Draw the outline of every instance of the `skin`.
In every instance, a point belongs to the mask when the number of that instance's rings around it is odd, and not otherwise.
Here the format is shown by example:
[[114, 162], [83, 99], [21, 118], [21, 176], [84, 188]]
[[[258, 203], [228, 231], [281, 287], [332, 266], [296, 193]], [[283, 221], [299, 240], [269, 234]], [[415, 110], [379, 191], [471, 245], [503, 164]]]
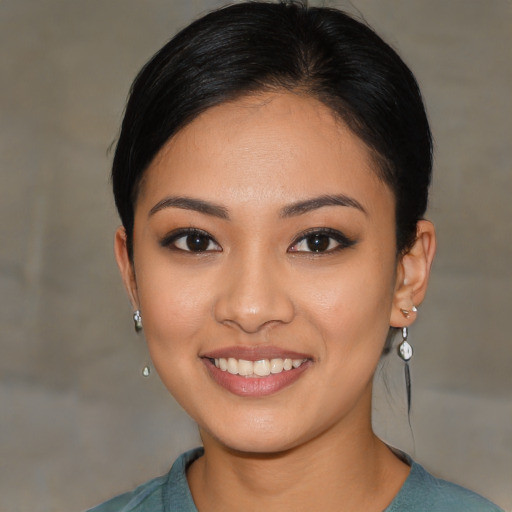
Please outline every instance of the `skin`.
[[[307, 510], [382, 510], [392, 501], [410, 471], [374, 434], [371, 427], [371, 384], [389, 327], [402, 327], [415, 321], [416, 312], [405, 318], [400, 308], [409, 310], [423, 301], [435, 248], [435, 233], [429, 221], [419, 221], [416, 244], [397, 262], [393, 192], [378, 177], [369, 149], [325, 106], [312, 98], [286, 92], [247, 97], [209, 109], [170, 140], [145, 172], [135, 211], [133, 263], [128, 257], [124, 229], [116, 231], [115, 254], [134, 308], [141, 309], [147, 342], [155, 367], [165, 385], [199, 426], [206, 453], [189, 468], [187, 477], [199, 511], [260, 510]], [[294, 383], [266, 397], [237, 396], [213, 381], [202, 356], [212, 351], [235, 346], [259, 348], [270, 345], [308, 355], [308, 366]], [[204, 252], [187, 252], [186, 237], [161, 245], [173, 230], [194, 227], [207, 233]], [[316, 253], [308, 248], [307, 229], [334, 229], [351, 242], [324, 237], [328, 250]], [[346, 205], [324, 205], [290, 213], [290, 205], [331, 194], [350, 198]], [[178, 197], [194, 198], [221, 207], [225, 219], [183, 204], [160, 204], [163, 200]]]

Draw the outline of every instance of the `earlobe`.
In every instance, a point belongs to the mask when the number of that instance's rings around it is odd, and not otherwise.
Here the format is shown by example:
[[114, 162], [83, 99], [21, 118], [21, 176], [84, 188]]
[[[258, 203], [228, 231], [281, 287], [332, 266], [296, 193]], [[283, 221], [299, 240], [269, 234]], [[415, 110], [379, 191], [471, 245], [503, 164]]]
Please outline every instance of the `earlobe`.
[[434, 226], [430, 221], [422, 220], [417, 223], [417, 234], [415, 242], [409, 251], [403, 256], [398, 264], [397, 273], [397, 279], [395, 287], [393, 304], [390, 321], [390, 325], [394, 327], [404, 327], [412, 324], [416, 318], [416, 309], [423, 301], [427, 290], [430, 272], [436, 249], [436, 239]]
[[125, 228], [121, 225], [116, 231], [114, 241], [114, 248], [115, 258], [124, 284], [134, 310], [138, 308], [138, 300], [137, 289], [133, 264], [129, 256], [127, 244], [127, 238]]

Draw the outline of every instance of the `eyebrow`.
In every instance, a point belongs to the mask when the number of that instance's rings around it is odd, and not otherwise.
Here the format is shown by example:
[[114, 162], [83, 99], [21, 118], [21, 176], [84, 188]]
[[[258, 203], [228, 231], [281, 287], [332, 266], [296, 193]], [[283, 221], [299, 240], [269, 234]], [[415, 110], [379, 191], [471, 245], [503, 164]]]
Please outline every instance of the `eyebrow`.
[[152, 207], [148, 215], [149, 217], [162, 210], [171, 207], [195, 211], [208, 215], [224, 219], [229, 219], [228, 210], [223, 206], [203, 200], [187, 197], [175, 196], [165, 198]]
[[363, 206], [355, 199], [343, 194], [339, 194], [337, 195], [325, 195], [294, 203], [285, 207], [281, 210], [280, 215], [283, 218], [291, 217], [304, 214], [323, 207], [332, 206], [340, 206], [356, 208], [367, 216], [367, 212]]
[[[367, 213], [363, 206], [356, 200], [343, 194], [336, 195], [324, 195], [298, 202], [288, 205], [281, 209], [280, 214], [280, 218], [286, 218], [301, 215], [320, 208], [330, 206], [340, 206], [356, 208], [367, 215]], [[168, 208], [177, 208], [194, 211], [226, 220], [230, 220], [228, 209], [218, 204], [203, 200], [180, 196], [172, 196], [163, 199], [151, 208], [148, 215], [149, 217], [162, 210]]]

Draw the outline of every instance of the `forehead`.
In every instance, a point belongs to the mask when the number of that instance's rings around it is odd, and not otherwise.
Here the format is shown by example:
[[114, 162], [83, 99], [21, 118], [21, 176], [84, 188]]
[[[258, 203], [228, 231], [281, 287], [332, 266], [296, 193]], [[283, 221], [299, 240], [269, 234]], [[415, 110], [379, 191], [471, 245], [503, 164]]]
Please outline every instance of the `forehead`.
[[210, 108], [176, 134], [157, 155], [147, 170], [139, 198], [173, 192], [192, 196], [206, 192], [219, 200], [268, 201], [285, 202], [287, 198], [300, 199], [307, 195], [331, 193], [335, 190], [341, 192], [371, 193], [367, 200], [371, 203], [371, 197], [383, 189], [390, 193], [388, 187], [377, 177], [376, 166], [369, 148], [327, 107], [312, 97], [290, 93], [275, 93], [250, 96]]

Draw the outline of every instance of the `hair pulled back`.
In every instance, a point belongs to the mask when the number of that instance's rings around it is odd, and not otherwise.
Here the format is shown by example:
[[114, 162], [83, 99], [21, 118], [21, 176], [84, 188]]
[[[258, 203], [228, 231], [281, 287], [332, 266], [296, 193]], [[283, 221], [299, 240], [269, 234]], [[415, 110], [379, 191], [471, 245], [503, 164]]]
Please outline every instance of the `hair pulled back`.
[[414, 76], [395, 51], [367, 26], [337, 9], [309, 7], [303, 2], [287, 1], [282, 3], [250, 2], [238, 3], [210, 13], [189, 25], [158, 51], [139, 73], [132, 85], [113, 162], [112, 179], [116, 205], [127, 234], [128, 250], [132, 257], [134, 211], [140, 182], [146, 169], [164, 144], [183, 127], [209, 108], [245, 95], [262, 91], [283, 90], [310, 95], [330, 107], [368, 147], [373, 154], [379, 177], [390, 186], [395, 195], [397, 252], [405, 252], [416, 238], [416, 222], [425, 214], [432, 167], [432, 139], [420, 91]]

